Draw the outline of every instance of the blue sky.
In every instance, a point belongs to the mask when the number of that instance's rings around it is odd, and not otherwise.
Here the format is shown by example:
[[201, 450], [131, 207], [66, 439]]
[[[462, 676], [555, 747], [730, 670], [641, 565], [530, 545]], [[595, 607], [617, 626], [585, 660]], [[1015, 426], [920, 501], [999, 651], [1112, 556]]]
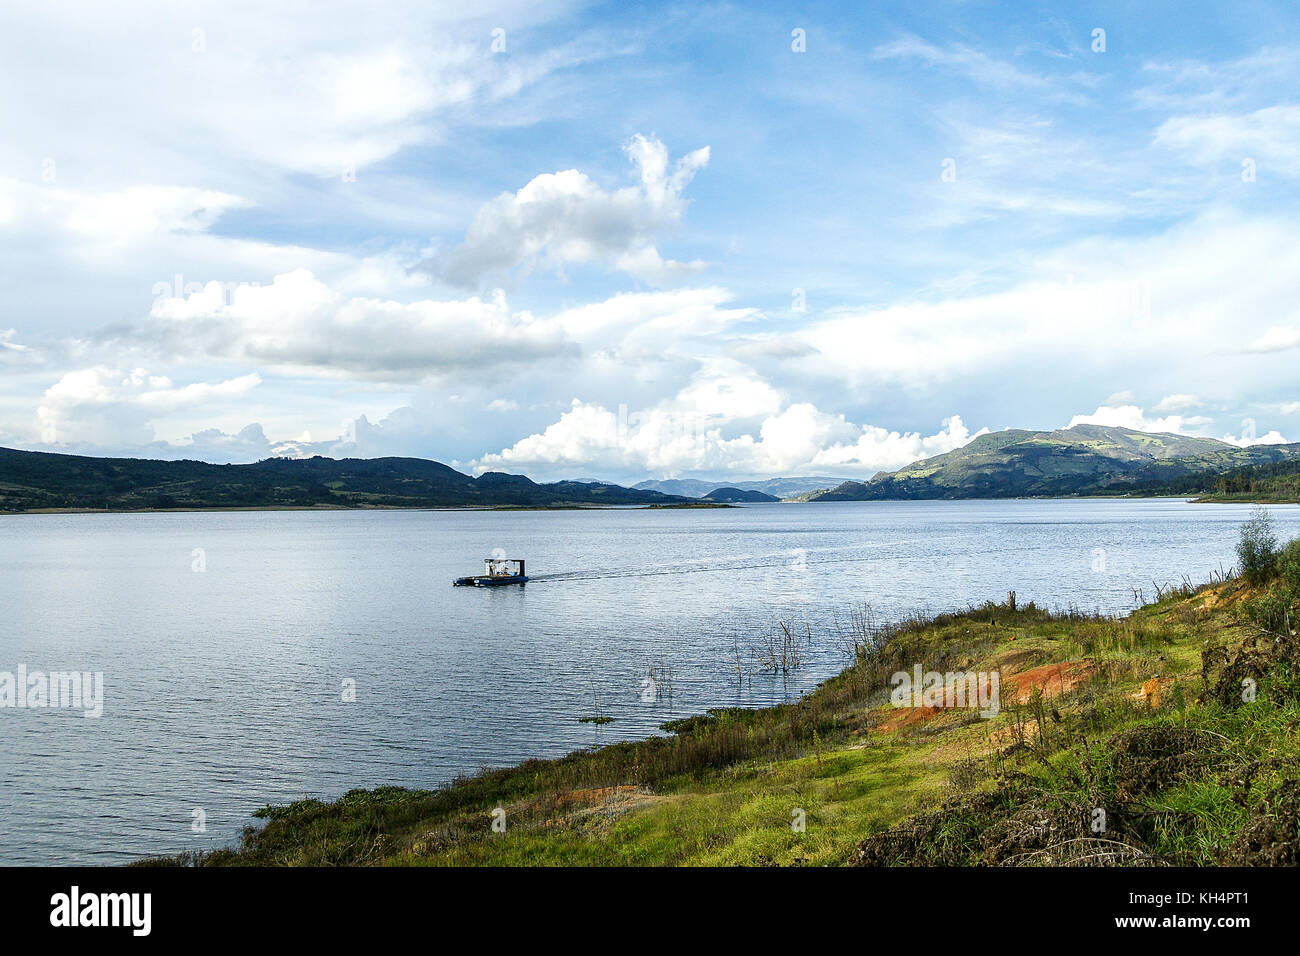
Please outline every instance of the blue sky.
[[5, 138], [0, 143], [0, 445], [35, 449], [245, 462], [274, 454], [411, 455], [546, 478], [863, 476], [960, 445], [982, 429], [1060, 427], [1083, 420], [1249, 441], [1300, 440], [1297, 178], [1300, 174], [1300, 16], [1283, 4], [579, 4], [256, 4], [98, 5], [55, 3], [0, 13]]

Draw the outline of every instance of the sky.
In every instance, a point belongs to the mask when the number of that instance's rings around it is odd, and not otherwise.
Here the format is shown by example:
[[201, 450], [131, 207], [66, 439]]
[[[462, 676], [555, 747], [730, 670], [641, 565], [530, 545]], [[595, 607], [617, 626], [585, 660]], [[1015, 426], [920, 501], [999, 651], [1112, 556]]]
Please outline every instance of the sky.
[[432, 457], [474, 474], [497, 469], [550, 479], [862, 477], [958, 447], [983, 431], [1096, 422], [1252, 443], [1300, 440], [1300, 15], [1289, 3], [894, 3], [712, 4], [496, 2], [50, 3], [0, 8], [0, 446], [49, 451], [246, 463], [275, 455]]

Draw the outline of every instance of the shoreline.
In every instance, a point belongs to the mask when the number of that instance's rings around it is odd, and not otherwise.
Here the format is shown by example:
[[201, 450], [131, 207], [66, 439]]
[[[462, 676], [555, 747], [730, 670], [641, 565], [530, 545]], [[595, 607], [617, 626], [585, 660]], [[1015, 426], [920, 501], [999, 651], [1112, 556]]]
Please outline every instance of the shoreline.
[[1152, 496], [1122, 495], [1078, 495], [980, 498], [925, 498], [867, 499], [823, 502], [784, 499], [776, 502], [742, 503], [699, 502], [630, 504], [623, 505], [583, 504], [543, 506], [539, 505], [352, 506], [341, 505], [281, 506], [223, 506], [182, 508], [102, 509], [80, 508], [58, 508], [0, 511], [0, 517], [15, 516], [87, 514], [100, 515], [189, 514], [255, 512], [513, 512], [679, 510], [739, 508], [751, 504], [792, 504], [799, 505], [872, 503], [1062, 501], [1179, 501], [1190, 504], [1246, 504], [1282, 506], [1300, 504], [1300, 499], [1295, 500], [1195, 497], [1186, 495]]
[[737, 507], [731, 504], [701, 502], [703, 503], [659, 504], [655, 503], [619, 505], [581, 504], [547, 506], [531, 505], [387, 506], [356, 506], [334, 505], [294, 506], [223, 506], [184, 508], [105, 509], [71, 508], [31, 509], [20, 511], [0, 511], [0, 517], [15, 516], [81, 514], [105, 515], [181, 514], [260, 512], [456, 512], [617, 511], [715, 509]]

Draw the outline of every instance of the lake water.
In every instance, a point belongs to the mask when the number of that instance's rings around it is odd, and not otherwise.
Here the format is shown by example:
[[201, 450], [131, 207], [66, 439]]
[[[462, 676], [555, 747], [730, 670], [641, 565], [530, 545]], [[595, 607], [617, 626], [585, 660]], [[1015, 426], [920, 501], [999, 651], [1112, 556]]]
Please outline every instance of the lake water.
[[[883, 619], [1001, 599], [1013, 588], [1022, 602], [1118, 611], [1133, 607], [1135, 587], [1154, 597], [1153, 581], [1199, 580], [1234, 563], [1233, 546], [1248, 509], [1165, 500], [879, 502], [756, 506], [732, 509], [523, 512], [282, 512], [0, 516], [0, 672], [73, 670], [104, 673], [104, 715], [92, 720], [71, 709], [0, 709], [0, 864], [119, 863], [145, 855], [232, 844], [256, 807], [384, 784], [431, 788], [460, 773], [655, 732], [662, 720], [721, 705], [757, 705], [796, 696], [846, 663], [825, 628], [855, 606], [870, 603]], [[813, 623], [814, 647], [794, 680], [756, 674], [738, 686], [732, 659], [780, 621]], [[451, 587], [453, 577], [480, 571], [481, 559], [497, 549], [527, 560], [532, 584], [491, 590]], [[1284, 536], [1300, 536], [1300, 507], [1272, 508]], [[616, 718], [602, 728], [577, 722], [596, 711]], [[671, 671], [671, 681], [646, 682], [651, 667]]]

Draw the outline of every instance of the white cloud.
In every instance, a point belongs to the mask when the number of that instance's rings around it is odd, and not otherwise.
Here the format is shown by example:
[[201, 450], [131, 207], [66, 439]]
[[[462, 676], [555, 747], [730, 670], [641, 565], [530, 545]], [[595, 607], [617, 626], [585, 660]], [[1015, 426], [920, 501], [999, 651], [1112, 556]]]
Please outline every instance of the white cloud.
[[1300, 106], [1270, 106], [1249, 113], [1178, 116], [1165, 121], [1156, 130], [1154, 144], [1181, 153], [1201, 165], [1231, 161], [1235, 170], [1248, 157], [1256, 162], [1260, 174], [1281, 175], [1289, 178], [1300, 175]]
[[1273, 326], [1245, 346], [1248, 352], [1264, 353], [1288, 350], [1300, 346], [1300, 327], [1292, 326]]
[[1266, 387], [1292, 375], [1283, 367], [1242, 369], [1225, 365], [1225, 357], [1242, 351], [1244, 341], [1279, 349], [1293, 343], [1276, 332], [1260, 342], [1268, 323], [1296, 314], [1300, 280], [1300, 235], [1293, 224], [1275, 218], [1248, 220], [1216, 212], [1153, 238], [1088, 240], [1046, 253], [1031, 262], [1027, 278], [994, 292], [903, 300], [875, 309], [847, 309], [810, 320], [805, 327], [775, 338], [808, 347], [805, 355], [791, 358], [784, 367], [802, 369], [808, 381], [833, 379], [864, 395], [885, 385], [921, 389], [1005, 373], [1024, 375], [1025, 387], [1037, 387], [1045, 374], [1056, 380], [1104, 368], [1110, 376], [1132, 370], [1147, 377], [1152, 388], [1168, 388], [1180, 380], [1250, 374], [1256, 387]]
[[44, 216], [60, 215], [65, 227], [95, 243], [112, 242], [128, 242], [144, 236], [205, 231], [225, 212], [249, 204], [238, 196], [215, 191], [181, 187], [137, 186], [123, 190], [97, 194], [80, 194], [61, 189], [37, 192]]
[[575, 353], [576, 348], [556, 322], [535, 320], [529, 312], [511, 312], [501, 292], [488, 299], [476, 297], [458, 301], [423, 300], [409, 303], [341, 295], [304, 269], [276, 276], [270, 286], [239, 286], [228, 295], [215, 281], [185, 298], [163, 297], [152, 309], [153, 322], [140, 332], [157, 336], [170, 348], [251, 365], [393, 381], [432, 379], [459, 371], [481, 372], [497, 366]]
[[8, 222], [0, 221], [14, 237], [22, 233], [30, 243], [34, 236], [58, 235], [60, 250], [74, 258], [103, 260], [138, 250], [142, 244], [160, 237], [186, 236], [205, 232], [226, 212], [251, 205], [239, 196], [213, 190], [174, 186], [133, 186], [125, 189], [102, 192], [51, 185], [39, 186], [0, 177], [0, 194], [8, 208]]
[[[610, 299], [542, 316], [510, 309], [504, 292], [449, 301], [421, 300], [408, 302], [344, 295], [304, 269], [276, 276], [269, 285], [238, 285], [229, 289], [214, 281], [185, 296], [175, 296], [167, 283], [153, 306], [150, 321], [132, 326], [123, 341], [190, 358], [201, 357], [298, 372], [390, 382], [474, 380], [526, 363], [555, 372], [541, 362], [601, 353], [601, 361], [622, 365], [643, 360], [661, 364], [694, 337], [706, 338], [754, 316], [754, 308], [726, 308], [732, 294], [716, 287], [615, 295]], [[693, 366], [702, 356], [697, 353], [672, 360]]]
[[[1029, 73], [1004, 60], [1000, 60], [977, 49], [958, 44], [941, 47], [914, 36], [904, 36], [894, 41], [875, 47], [873, 58], [880, 60], [903, 59], [919, 59], [927, 65], [947, 68], [963, 74], [978, 83], [997, 88], [1015, 88], [1045, 92], [1052, 90], [1056, 86], [1048, 76]], [[1061, 94], [1070, 98], [1068, 91], [1062, 90]]]
[[[13, 273], [24, 278], [11, 289], [0, 322], [21, 316], [24, 345], [43, 352], [57, 351], [61, 332], [69, 326], [88, 341], [87, 328], [129, 322], [146, 312], [161, 292], [181, 297], [213, 281], [228, 287], [271, 280], [274, 275], [305, 268], [343, 293], [366, 295], [381, 289], [390, 296], [427, 290], [427, 277], [409, 275], [410, 252], [383, 248], [359, 255], [232, 237], [213, 230], [224, 216], [252, 205], [247, 199], [226, 192], [188, 187], [140, 186], [106, 192], [55, 185], [41, 186], [0, 177], [0, 193], [12, 212], [9, 222], [0, 222], [0, 251]], [[101, 360], [112, 364], [118, 359], [109, 355]]]
[[1218, 61], [1183, 59], [1154, 59], [1143, 63], [1142, 70], [1149, 83], [1135, 92], [1138, 103], [1145, 108], [1165, 112], [1213, 114], [1231, 109], [1241, 109], [1245, 104], [1276, 99], [1278, 89], [1286, 89], [1296, 78], [1300, 48], [1273, 45], [1271, 37], [1270, 43], [1238, 58]]
[[1271, 430], [1263, 436], [1256, 436], [1248, 429], [1240, 436], [1226, 435], [1222, 436], [1222, 440], [1239, 447], [1249, 447], [1254, 445], [1283, 444], [1288, 444], [1289, 440], [1276, 430]]
[[473, 218], [462, 244], [453, 249], [442, 262], [427, 264], [453, 284], [475, 288], [486, 276], [499, 276], [515, 268], [563, 270], [568, 265], [599, 263], [659, 285], [701, 270], [703, 262], [685, 263], [662, 259], [655, 243], [679, 224], [687, 204], [681, 193], [697, 172], [709, 163], [708, 146], [687, 154], [670, 167], [665, 144], [637, 134], [625, 149], [639, 173], [639, 185], [607, 192], [585, 174], [575, 169], [539, 175], [515, 193], [504, 193], [482, 206]]
[[813, 473], [830, 468], [837, 474], [865, 476], [963, 446], [973, 437], [958, 415], [947, 418], [939, 432], [928, 436], [854, 424], [841, 415], [827, 414], [806, 401], [786, 405], [777, 391], [742, 366], [719, 361], [706, 367], [674, 397], [646, 410], [615, 410], [576, 399], [557, 421], [501, 450], [470, 463], [475, 470], [523, 470], [531, 474], [587, 473], [593, 470], [629, 477], [643, 476], [676, 477], [694, 475], [745, 477]]
[[1101, 405], [1093, 413], [1076, 415], [1071, 418], [1067, 428], [1082, 424], [1091, 424], [1129, 429], [1137, 431], [1179, 434], [1186, 434], [1189, 427], [1205, 424], [1210, 420], [1198, 417], [1188, 418], [1177, 414], [1156, 418], [1148, 418], [1143, 410], [1135, 405], [1113, 406]]
[[180, 409], [199, 405], [210, 406], [242, 397], [261, 384], [261, 377], [254, 373], [214, 383], [198, 382], [177, 386], [166, 376], [152, 374], [141, 368], [127, 370], [98, 366], [66, 373], [46, 390], [37, 409], [37, 431], [43, 444], [92, 443], [103, 446], [148, 444], [154, 440], [152, 422]]
[[1195, 395], [1183, 393], [1178, 393], [1165, 396], [1155, 405], [1153, 410], [1158, 413], [1172, 413], [1185, 411], [1199, 407], [1203, 404]]
[[[61, 4], [0, 7], [0, 61], [19, 82], [0, 87], [6, 135], [0, 138], [0, 257], [21, 282], [8, 289], [0, 323], [17, 325], [27, 344], [40, 348], [56, 335], [129, 320], [147, 308], [153, 284], [179, 275], [202, 282], [268, 282], [273, 275], [305, 267], [343, 292], [396, 298], [428, 285], [428, 276], [409, 274], [432, 234], [465, 221], [464, 191], [394, 167], [376, 173], [373, 166], [416, 144], [437, 145], [455, 129], [463, 136], [483, 127], [527, 126], [538, 119], [536, 96], [573, 66], [620, 54], [600, 32], [570, 28], [557, 45], [545, 37], [546, 22], [566, 10], [565, 3], [484, 0], [469, 7], [398, 0], [378, 7], [345, 0], [321, 0], [306, 17], [301, 10], [243, 3], [173, 7], [126, 0], [113, 8], [83, 4], [75, 11]], [[493, 55], [491, 30], [503, 23], [509, 29], [510, 54]], [[358, 172], [357, 182], [342, 183], [345, 170]]]
[[275, 449], [266, 436], [261, 425], [254, 422], [233, 435], [216, 428], [209, 428], [192, 434], [188, 441], [173, 444], [167, 443], [156, 443], [155, 448], [165, 457], [184, 458], [225, 463], [243, 463], [257, 461], [273, 456]]
[[555, 320], [573, 338], [595, 347], [616, 346], [623, 354], [663, 355], [679, 348], [699, 356], [699, 341], [713, 339], [712, 348], [717, 349], [719, 335], [757, 316], [758, 310], [751, 307], [726, 307], [734, 297], [728, 290], [715, 286], [667, 291], [619, 294], [603, 301], [566, 309], [556, 315]]
[[13, 341], [17, 335], [17, 330], [13, 329], [9, 329], [0, 331], [0, 355], [6, 352], [13, 353], [19, 353], [28, 351], [27, 347], [17, 342]]
[[941, 431], [926, 437], [916, 432], [902, 433], [875, 426], [864, 426], [856, 442], [850, 445], [835, 445], [822, 450], [814, 457], [813, 466], [833, 467], [842, 472], [848, 467], [855, 474], [863, 474], [865, 470], [892, 470], [914, 461], [939, 455], [964, 446], [975, 438], [988, 433], [989, 429], [983, 428], [972, 434], [959, 416], [955, 415], [943, 420]]
[[[1067, 427], [1083, 424], [1092, 424], [1124, 428], [1151, 433], [1166, 433], [1199, 437], [1208, 437], [1200, 432], [1214, 420], [1200, 415], [1188, 417], [1176, 414], [1150, 419], [1140, 407], [1132, 405], [1114, 407], [1102, 405], [1092, 414], [1074, 415]], [[1285, 444], [1289, 442], [1278, 430], [1272, 430], [1261, 436], [1256, 434], [1256, 425], [1254, 419], [1245, 419], [1242, 423], [1242, 432], [1241, 436], [1223, 435], [1221, 440], [1239, 447], [1246, 447], [1262, 444]], [[1175, 404], [1189, 407], [1187, 400], [1191, 400], [1193, 396], [1175, 395], [1165, 400], [1176, 399]]]
[[[339, 177], [348, 164], [363, 168], [409, 145], [438, 137], [449, 115], [490, 106], [566, 66], [598, 55], [594, 42], [540, 52], [518, 43], [508, 58], [491, 55], [491, 27], [506, 22], [519, 37], [549, 13], [545, 5], [483, 0], [470, 6], [396, 1], [379, 6], [332, 0], [314, 5], [308, 17], [299, 8], [246, 4], [171, 8], [138, 0], [124, 0], [111, 8], [83, 4], [73, 13], [58, 5], [6, 6], [0, 14], [0, 56], [23, 83], [0, 93], [0, 104], [15, 139], [40, 144], [47, 154], [73, 162], [91, 141], [107, 153], [108, 167], [135, 169], [130, 159], [145, 159], [172, 182], [202, 166], [256, 174], [259, 168]], [[113, 110], [85, 110], [77, 99], [91, 92]], [[63, 122], [71, 114], [82, 122]]]
[[262, 381], [256, 373], [217, 383], [193, 383], [177, 388], [167, 376], [152, 375], [142, 368], [128, 372], [98, 367], [66, 374], [45, 392], [46, 403], [52, 407], [129, 402], [155, 408], [174, 408], [215, 398], [243, 395]]

